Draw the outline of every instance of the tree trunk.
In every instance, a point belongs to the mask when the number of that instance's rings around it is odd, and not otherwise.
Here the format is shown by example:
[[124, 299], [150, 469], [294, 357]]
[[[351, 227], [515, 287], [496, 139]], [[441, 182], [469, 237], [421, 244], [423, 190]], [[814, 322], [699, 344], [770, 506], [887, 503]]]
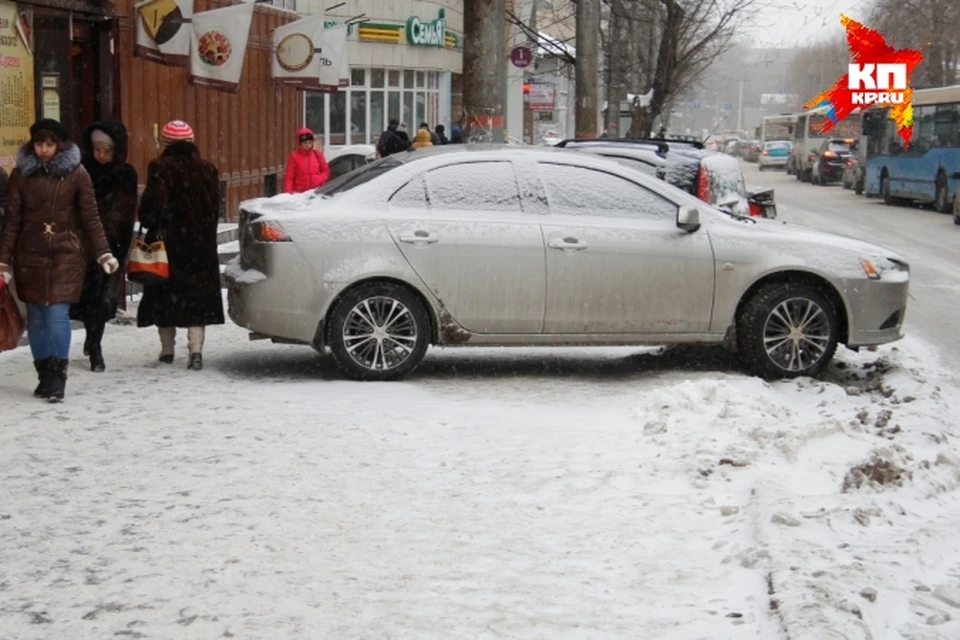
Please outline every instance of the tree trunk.
[[506, 86], [505, 24], [506, 20], [505, 0], [464, 0], [464, 37], [463, 66], [464, 141], [469, 142], [504, 142], [504, 117]]
[[600, 13], [599, 0], [579, 0], [577, 4], [576, 39], [576, 76], [575, 80], [576, 88], [575, 137], [580, 138], [597, 138], [597, 130], [599, 101], [598, 96], [598, 57], [599, 17]]
[[623, 46], [625, 42], [623, 24], [624, 20], [621, 16], [623, 9], [621, 0], [613, 0], [610, 6], [609, 33], [607, 45], [607, 57], [608, 63], [606, 92], [607, 108], [605, 116], [605, 131], [607, 136], [611, 138], [620, 137], [619, 123], [620, 119], [620, 109], [622, 90], [622, 74]]
[[671, 83], [673, 82], [678, 59], [676, 34], [680, 32], [685, 15], [684, 11], [675, 0], [660, 0], [666, 6], [666, 14], [660, 38], [655, 75], [653, 81], [653, 95], [647, 111], [643, 129], [644, 137], [650, 137], [652, 127], [655, 120], [663, 111], [666, 101], [670, 94]]

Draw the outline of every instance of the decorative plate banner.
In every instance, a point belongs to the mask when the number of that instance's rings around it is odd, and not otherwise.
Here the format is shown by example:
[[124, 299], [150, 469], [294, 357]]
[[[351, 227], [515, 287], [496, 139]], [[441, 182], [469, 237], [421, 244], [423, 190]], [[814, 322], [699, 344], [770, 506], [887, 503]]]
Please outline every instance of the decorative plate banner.
[[347, 55], [347, 43], [348, 25], [337, 25], [324, 30], [323, 34], [322, 51], [320, 55], [320, 86], [323, 91], [337, 92], [339, 88], [349, 86], [349, 63]]
[[319, 13], [277, 28], [272, 33], [272, 76], [277, 83], [309, 89], [320, 89], [320, 74], [324, 33], [324, 15]]
[[194, 14], [192, 21], [192, 38], [189, 83], [195, 86], [230, 93], [238, 93], [249, 34], [255, 6], [250, 2]]
[[192, 31], [190, 25], [194, 7], [194, 0], [145, 0], [134, 5], [135, 15], [135, 42], [134, 55], [155, 62], [169, 66], [188, 66], [190, 58], [190, 47]]

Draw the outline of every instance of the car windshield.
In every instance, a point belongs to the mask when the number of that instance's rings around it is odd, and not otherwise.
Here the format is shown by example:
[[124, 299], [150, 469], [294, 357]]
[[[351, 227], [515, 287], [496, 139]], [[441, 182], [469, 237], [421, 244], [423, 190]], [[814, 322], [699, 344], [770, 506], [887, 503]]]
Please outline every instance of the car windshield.
[[788, 142], [769, 142], [765, 144], [765, 148], [770, 149], [789, 149], [792, 145]]
[[838, 153], [849, 153], [851, 149], [849, 144], [844, 142], [830, 142], [827, 146], [827, 150]]
[[366, 183], [403, 164], [400, 160], [392, 156], [380, 159], [349, 172], [330, 181], [317, 189], [315, 193], [322, 196], [330, 197]]

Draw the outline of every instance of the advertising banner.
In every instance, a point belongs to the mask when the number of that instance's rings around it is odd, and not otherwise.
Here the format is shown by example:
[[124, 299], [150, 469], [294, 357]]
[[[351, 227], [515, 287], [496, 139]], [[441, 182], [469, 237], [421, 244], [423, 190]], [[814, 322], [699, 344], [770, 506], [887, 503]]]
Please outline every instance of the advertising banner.
[[191, 85], [229, 93], [238, 93], [249, 34], [254, 12], [254, 3], [250, 2], [194, 14], [192, 22], [192, 37], [189, 81]]
[[30, 139], [29, 128], [35, 118], [35, 92], [31, 13], [28, 9], [18, 10], [17, 4], [5, 0], [0, 0], [0, 165], [9, 175], [15, 163], [15, 155], [19, 147]]
[[320, 89], [321, 66], [323, 61], [324, 15], [320, 13], [276, 28], [272, 35], [272, 76], [278, 83], [309, 89]]
[[151, 61], [170, 66], [187, 67], [190, 59], [191, 29], [189, 23], [193, 15], [194, 0], [145, 0], [134, 5], [135, 21], [135, 40], [134, 55]]

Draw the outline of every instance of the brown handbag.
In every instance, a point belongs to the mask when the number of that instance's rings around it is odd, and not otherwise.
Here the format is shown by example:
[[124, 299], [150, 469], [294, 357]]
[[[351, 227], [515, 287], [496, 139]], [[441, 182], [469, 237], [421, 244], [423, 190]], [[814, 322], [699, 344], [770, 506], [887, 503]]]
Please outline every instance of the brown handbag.
[[1, 277], [0, 279], [0, 351], [10, 351], [18, 346], [26, 328], [25, 322], [20, 312], [19, 307], [11, 289]]

